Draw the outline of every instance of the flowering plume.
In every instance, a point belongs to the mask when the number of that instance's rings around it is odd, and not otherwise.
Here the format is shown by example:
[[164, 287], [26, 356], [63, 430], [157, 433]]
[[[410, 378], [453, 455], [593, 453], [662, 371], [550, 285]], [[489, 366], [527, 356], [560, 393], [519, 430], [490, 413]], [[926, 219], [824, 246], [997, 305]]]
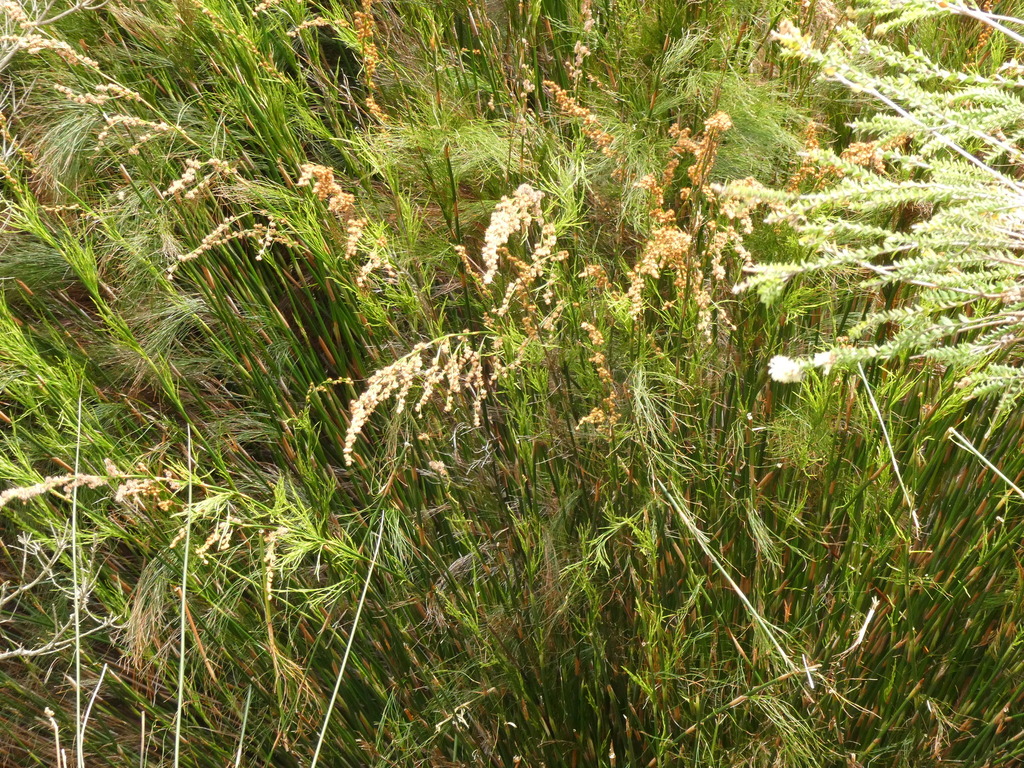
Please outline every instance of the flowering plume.
[[489, 285], [497, 274], [500, 250], [505, 246], [512, 235], [527, 230], [533, 221], [542, 217], [540, 202], [544, 195], [527, 184], [522, 184], [511, 197], [503, 197], [492, 214], [489, 226], [486, 231], [481, 256], [483, 263], [482, 282]]
[[[553, 97], [558, 111], [565, 116], [582, 120], [582, 131], [607, 158], [616, 160], [620, 159], [620, 155], [612, 146], [615, 140], [614, 136], [603, 129], [596, 114], [582, 106], [562, 88], [552, 81], [546, 79], [542, 85]], [[582, 50], [576, 49], [577, 57], [581, 54]], [[582, 66], [582, 56], [579, 60], [579, 65]], [[584, 55], [589, 54], [589, 48]]]
[[[365, 390], [351, 405], [350, 423], [345, 438], [343, 452], [346, 465], [354, 463], [354, 447], [368, 420], [381, 404], [391, 399], [395, 400], [395, 414], [402, 413], [414, 389], [419, 388], [419, 397], [413, 409], [419, 415], [436, 391], [443, 386], [445, 390], [444, 410], [448, 412], [452, 410], [456, 395], [465, 392], [473, 397], [474, 425], [479, 426], [482, 419], [482, 405], [487, 396], [487, 384], [495, 381], [502, 369], [499, 365], [494, 367], [489, 379], [484, 374], [483, 357], [479, 351], [469, 346], [464, 337], [446, 337], [435, 342], [417, 344], [410, 353], [372, 375]], [[434, 352], [429, 361], [425, 356], [432, 347]]]
[[[356, 215], [355, 198], [353, 194], [346, 192], [336, 179], [333, 168], [307, 162], [300, 167], [301, 174], [296, 186], [311, 186], [316, 197], [327, 204], [328, 211], [344, 221], [346, 226], [346, 239], [344, 252], [346, 260], [354, 260], [359, 253], [368, 221], [364, 218]], [[386, 243], [378, 237], [377, 247], [370, 246], [367, 260], [361, 267], [356, 280], [358, 287], [365, 289], [373, 272], [382, 271], [393, 277], [395, 273], [392, 264], [383, 248]]]
[[[714, 301], [714, 292], [727, 278], [725, 256], [728, 251], [747, 259], [741, 236], [732, 222], [720, 224], [716, 217], [722, 216], [746, 228], [745, 212], [735, 207], [729, 209], [729, 201], [718, 186], [710, 183], [710, 175], [716, 160], [722, 136], [732, 125], [730, 117], [720, 110], [706, 120], [702, 134], [693, 137], [689, 129], [671, 129], [675, 142], [670, 150], [660, 177], [650, 174], [637, 182], [635, 186], [649, 190], [653, 199], [650, 215], [654, 226], [640, 257], [630, 272], [628, 294], [631, 317], [638, 319], [645, 310], [644, 292], [649, 284], [658, 281], [664, 272], [671, 273], [678, 298], [692, 301], [698, 312], [697, 330], [710, 342], [712, 338], [712, 319], [714, 310], [724, 327], [731, 327], [724, 305]], [[687, 155], [694, 159], [685, 172], [691, 184], [678, 191], [678, 210], [668, 205], [665, 193], [674, 183], [677, 170]], [[711, 256], [707, 275], [700, 259], [695, 258], [695, 243], [704, 237], [704, 254]]]
[[329, 211], [343, 219], [348, 219], [354, 210], [355, 197], [350, 193], [346, 192], [336, 180], [333, 169], [318, 164], [306, 163], [300, 167], [301, 174], [296, 185], [300, 187], [311, 185], [314, 193], [318, 199], [326, 202]]

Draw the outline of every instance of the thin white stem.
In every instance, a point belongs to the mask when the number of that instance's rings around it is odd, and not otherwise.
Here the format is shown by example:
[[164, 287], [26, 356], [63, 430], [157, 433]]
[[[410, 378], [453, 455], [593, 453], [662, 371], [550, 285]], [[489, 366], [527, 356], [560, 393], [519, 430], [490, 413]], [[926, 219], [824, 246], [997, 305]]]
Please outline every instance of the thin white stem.
[[988, 14], [988, 18], [993, 20], [1022, 25], [1024, 25], [1024, 20], [1016, 17], [1008, 16], [997, 14]]
[[950, 427], [948, 431], [951, 440], [959, 447], [973, 454], [1010, 486], [1017, 495], [1024, 499], [1024, 491], [1020, 488], [992, 463], [963, 435], [954, 428]]
[[39, 21], [32, 22], [32, 28], [36, 29], [43, 26], [52, 24], [73, 13], [80, 11], [88, 11], [97, 10], [101, 8], [106, 4], [106, 0], [93, 5], [86, 3], [80, 3], [52, 16], [43, 19]]
[[[79, 575], [78, 508], [78, 483], [75, 482], [72, 491], [71, 529], [73, 600], [74, 648], [75, 702], [76, 710], [75, 756], [77, 768], [84, 768], [82, 702], [81, 663], [81, 617], [80, 613], [81, 587]], [[74, 465], [74, 473], [77, 479], [80, 473], [82, 413], [84, 382], [80, 387], [77, 405], [75, 458]]]
[[331, 717], [340, 689], [341, 684], [356, 634], [356, 631], [364, 605], [371, 579], [377, 562], [385, 525], [385, 513], [383, 509], [380, 514], [380, 522], [369, 567], [352, 625], [343, 658], [326, 712], [312, 760], [309, 768], [316, 768]]
[[1004, 16], [998, 16], [973, 9], [963, 5], [950, 8], [954, 13], [972, 18], [997, 30], [1018, 43], [1024, 43], [1024, 37], [1001, 24], [999, 20], [1020, 24], [1024, 23], [1020, 19]]
[[67, 761], [62, 761], [62, 757], [63, 751], [60, 744], [60, 740], [59, 727], [57, 723], [52, 710], [48, 707], [43, 711], [53, 730], [55, 742], [55, 759], [57, 768], [66, 768], [63, 764]]
[[802, 660], [804, 665], [804, 669], [810, 690], [814, 690], [816, 686], [815, 685], [813, 677], [811, 673], [811, 667], [806, 656], [806, 654], [802, 654]]
[[878, 597], [874, 597], [861, 627], [855, 640], [852, 645], [839, 655], [839, 659], [845, 657], [858, 647], [863, 642], [870, 624], [875, 614], [880, 601]]
[[802, 667], [796, 665], [783, 648], [775, 636], [773, 627], [760, 615], [720, 560], [712, 550], [704, 533], [694, 522], [688, 513], [679, 505], [659, 478], [655, 477], [655, 481], [661, 488], [667, 501], [696, 540], [703, 551], [730, 585], [755, 621], [761, 628], [781, 658], [791, 671], [797, 674], [806, 673], [810, 668], [806, 664]]
[[864, 372], [862, 364], [858, 363], [858, 369], [861, 379], [865, 386], [870, 402], [879, 422], [889, 453], [892, 465], [905, 500], [910, 510], [914, 530], [912, 534], [916, 537], [920, 535], [920, 522], [910, 494], [904, 482], [890, 437], [882, 414], [877, 402], [874, 397], [870, 384]]
[[109, 666], [105, 663], [101, 671], [101, 674], [98, 680], [82, 719], [82, 732], [84, 734], [91, 711], [91, 710], [96, 699], [108, 667]]
[[991, 177], [1000, 184], [1008, 187], [1018, 194], [1024, 193], [1024, 188], [1009, 178], [998, 172], [944, 135], [941, 131], [926, 124], [901, 107], [894, 101], [888, 98], [873, 86], [856, 83], [841, 75], [836, 74], [831, 77], [851, 89], [863, 89], [895, 111], [901, 116], [915, 124], [929, 133], [936, 139]]
[[187, 452], [188, 482], [185, 537], [180, 593], [180, 613], [179, 620], [180, 642], [177, 698], [177, 707], [175, 721], [174, 753], [173, 762], [174, 768], [178, 768], [180, 761], [180, 749], [183, 708], [186, 638], [186, 610], [187, 580], [190, 546], [190, 536], [193, 508], [193, 465], [191, 427], [187, 424]]

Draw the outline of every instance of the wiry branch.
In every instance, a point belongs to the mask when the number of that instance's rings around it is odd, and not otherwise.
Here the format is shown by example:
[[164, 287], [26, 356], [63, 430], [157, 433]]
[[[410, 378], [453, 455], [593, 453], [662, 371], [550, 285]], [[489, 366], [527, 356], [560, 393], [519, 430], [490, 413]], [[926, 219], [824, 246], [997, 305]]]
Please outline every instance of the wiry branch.
[[[40, 646], [29, 648], [22, 646], [17, 646], [7, 651], [0, 651], [0, 662], [15, 658], [31, 658], [60, 652], [75, 646], [75, 637], [66, 635], [73, 629], [73, 621], [69, 620], [54, 632], [54, 639]], [[112, 617], [107, 617], [91, 629], [81, 632], [80, 637], [87, 637], [109, 628], [118, 626], [117, 621]]]
[[[45, 580], [53, 580], [54, 575], [53, 569], [63, 553], [65, 543], [61, 540], [55, 547], [53, 555], [44, 561], [40, 560], [40, 569], [36, 577], [11, 589], [10, 582], [3, 582], [0, 586], [0, 610], [23, 594], [31, 590]], [[23, 536], [22, 541], [26, 554], [30, 547], [38, 559], [42, 548], [36, 543], [31, 541], [27, 536]]]
[[[77, 12], [98, 10], [106, 4], [107, 0], [101, 0], [97, 2], [89, 2], [89, 0], [80, 0], [64, 10], [50, 15], [56, 0], [50, 0], [42, 5], [35, 8], [31, 14], [20, 20], [12, 18], [11, 13], [7, 12], [8, 21], [14, 21], [23, 33], [29, 33], [53, 24]], [[15, 40], [9, 42], [9, 47], [0, 57], [0, 73], [6, 68], [12, 59], [23, 46]]]
[[[55, 539], [52, 553], [46, 554], [39, 542], [23, 535], [21, 542], [26, 561], [30, 555], [36, 559], [38, 570], [34, 576], [26, 580], [25, 574], [26, 568], [22, 567], [22, 583], [13, 586], [8, 580], [0, 585], [0, 627], [13, 621], [15, 615], [17, 600], [43, 584], [50, 584], [55, 591], [77, 602], [83, 610], [82, 614], [94, 623], [89, 629], [81, 631], [78, 637], [86, 637], [119, 625], [114, 616], [99, 617], [87, 609], [87, 602], [93, 586], [92, 581], [80, 579], [78, 584], [71, 587], [61, 586], [57, 568], [58, 563], [66, 554], [70, 544], [68, 536], [61, 536]], [[48, 641], [36, 646], [28, 646], [13, 643], [5, 650], [0, 650], [0, 661], [21, 658], [32, 658], [61, 652], [75, 646], [74, 621], [70, 618], [54, 628]], [[0, 633], [0, 639], [11, 640]]]

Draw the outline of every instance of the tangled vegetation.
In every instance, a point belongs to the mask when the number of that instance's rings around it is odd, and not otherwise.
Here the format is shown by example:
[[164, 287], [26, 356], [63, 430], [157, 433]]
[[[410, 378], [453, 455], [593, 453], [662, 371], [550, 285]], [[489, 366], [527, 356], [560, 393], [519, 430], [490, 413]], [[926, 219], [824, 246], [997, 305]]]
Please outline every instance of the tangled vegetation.
[[0, 0], [0, 206], [0, 765], [335, 766], [1012, 766], [1024, 759], [1024, 620], [1021, 204], [1020, 3], [871, 0], [848, 10], [828, 0], [313, 0]]

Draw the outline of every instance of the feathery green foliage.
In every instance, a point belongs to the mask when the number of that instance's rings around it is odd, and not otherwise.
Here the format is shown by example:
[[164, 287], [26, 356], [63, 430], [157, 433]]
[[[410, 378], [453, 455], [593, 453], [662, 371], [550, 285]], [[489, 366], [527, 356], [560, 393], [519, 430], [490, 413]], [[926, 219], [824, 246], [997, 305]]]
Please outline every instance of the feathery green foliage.
[[800, 261], [763, 263], [744, 284], [768, 302], [777, 298], [785, 283], [797, 275], [818, 272], [848, 275], [853, 281], [849, 289], [880, 296], [848, 334], [863, 345], [841, 342], [804, 363], [827, 368], [911, 355], [963, 373], [962, 383], [976, 395], [1001, 392], [1010, 400], [1024, 392], [1018, 347], [1024, 332], [1019, 229], [1022, 187], [1017, 174], [1024, 107], [1017, 93], [1024, 83], [1017, 60], [981, 60], [969, 67], [953, 70], [914, 45], [905, 48], [891, 38], [895, 30], [910, 23], [954, 14], [978, 21], [985, 34], [1015, 45], [1024, 40], [996, 17], [962, 4], [921, 2], [865, 2], [861, 13], [870, 19], [869, 32], [852, 23], [837, 29], [832, 45], [822, 51], [796, 27], [788, 26], [777, 36], [788, 54], [814, 66], [823, 78], [876, 101], [880, 111], [854, 120], [850, 126], [866, 140], [839, 151], [814, 147], [804, 161], [816, 170], [801, 187], [780, 193], [738, 184], [736, 194], [750, 195], [771, 205], [771, 219], [791, 222], [810, 255]]

